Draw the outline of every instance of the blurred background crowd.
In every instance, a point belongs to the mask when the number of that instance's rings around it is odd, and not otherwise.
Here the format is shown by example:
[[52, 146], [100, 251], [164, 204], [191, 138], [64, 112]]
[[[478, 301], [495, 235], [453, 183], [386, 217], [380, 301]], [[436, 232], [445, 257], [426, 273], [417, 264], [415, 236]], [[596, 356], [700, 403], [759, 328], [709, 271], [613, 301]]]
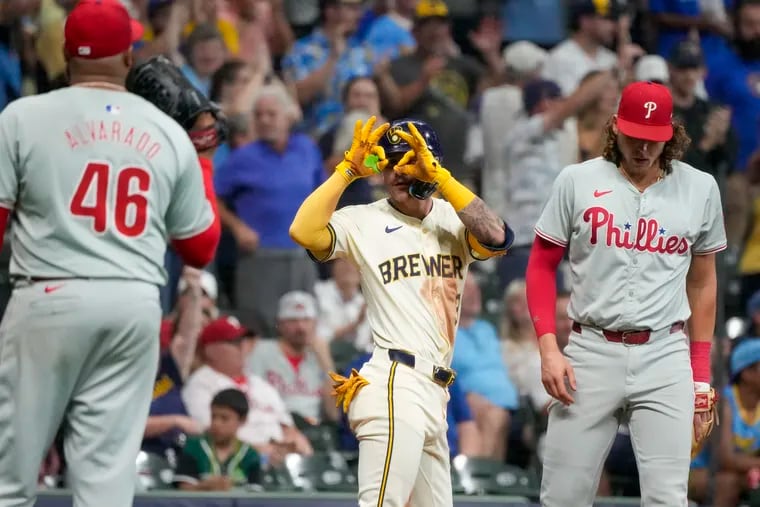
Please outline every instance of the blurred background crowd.
[[[355, 462], [357, 445], [330, 396], [329, 372], [361, 367], [372, 347], [356, 265], [342, 260], [318, 266], [289, 238], [288, 228], [302, 200], [327, 177], [350, 144], [355, 121], [374, 115], [386, 121], [410, 116], [428, 122], [441, 137], [446, 167], [501, 213], [516, 233], [515, 247], [507, 257], [478, 264], [466, 281], [453, 364], [458, 373], [448, 410], [452, 458], [463, 456], [535, 475], [540, 471], [542, 436], [549, 399], [540, 382], [540, 360], [526, 302], [524, 276], [535, 224], [552, 181], [564, 166], [601, 155], [603, 135], [624, 84], [638, 79], [659, 82], [671, 87], [677, 116], [693, 140], [684, 160], [716, 177], [723, 192], [729, 248], [721, 258], [721, 282], [714, 383], [725, 387], [724, 417], [714, 441], [692, 465], [691, 499], [713, 505], [736, 505], [760, 485], [760, 195], [760, 0], [467, 0], [121, 0], [146, 29], [134, 49], [137, 59], [166, 54], [201, 91], [220, 105], [230, 124], [230, 139], [215, 152], [215, 181], [224, 233], [214, 263], [204, 272], [184, 268], [170, 249], [165, 262], [170, 281], [163, 291], [162, 355], [141, 460], [167, 462], [175, 476], [164, 485], [189, 490], [225, 490], [247, 484], [268, 484], [263, 473], [284, 466], [289, 456], [332, 456], [320, 466], [342, 469]], [[66, 86], [66, 67], [61, 48], [66, 14], [76, 0], [4, 0], [0, 5], [0, 107], [19, 97]], [[625, 425], [621, 426], [603, 473], [599, 495], [638, 495], [636, 467]], [[384, 196], [381, 182], [371, 178], [352, 183], [339, 206], [370, 202]], [[54, 445], [40, 475], [41, 485], [61, 487], [65, 458]], [[562, 278], [557, 309], [559, 333], [565, 341], [571, 330]], [[2, 299], [8, 300], [8, 250], [0, 254]]]

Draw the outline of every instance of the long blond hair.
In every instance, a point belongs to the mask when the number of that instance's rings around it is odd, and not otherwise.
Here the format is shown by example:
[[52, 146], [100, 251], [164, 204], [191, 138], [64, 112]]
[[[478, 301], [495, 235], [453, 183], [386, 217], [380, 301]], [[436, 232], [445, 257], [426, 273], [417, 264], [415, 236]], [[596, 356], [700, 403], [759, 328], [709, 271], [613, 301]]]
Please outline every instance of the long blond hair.
[[524, 295], [526, 288], [526, 284], [524, 279], [515, 279], [507, 285], [505, 289], [502, 304], [502, 312], [500, 322], [500, 335], [501, 339], [507, 339], [512, 340], [516, 338], [520, 330], [519, 325], [514, 319], [510, 312], [510, 301], [516, 297]]

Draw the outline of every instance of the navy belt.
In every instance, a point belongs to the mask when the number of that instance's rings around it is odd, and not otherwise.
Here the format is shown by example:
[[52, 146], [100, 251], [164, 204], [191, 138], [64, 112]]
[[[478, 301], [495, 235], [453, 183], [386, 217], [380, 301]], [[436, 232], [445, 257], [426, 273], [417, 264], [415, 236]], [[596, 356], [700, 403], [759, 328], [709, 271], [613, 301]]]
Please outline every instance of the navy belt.
[[389, 349], [388, 353], [391, 361], [399, 363], [423, 373], [431, 375], [431, 379], [437, 384], [445, 388], [449, 387], [455, 380], [456, 374], [453, 369], [434, 365], [431, 362], [429, 367], [424, 365], [429, 361], [422, 360], [417, 358], [412, 354], [398, 349]]

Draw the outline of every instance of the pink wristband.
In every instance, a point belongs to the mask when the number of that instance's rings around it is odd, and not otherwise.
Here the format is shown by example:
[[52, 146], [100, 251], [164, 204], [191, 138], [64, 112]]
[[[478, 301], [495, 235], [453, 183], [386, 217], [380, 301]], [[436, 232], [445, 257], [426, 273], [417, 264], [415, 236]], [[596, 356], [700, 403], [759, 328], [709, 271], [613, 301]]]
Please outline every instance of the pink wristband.
[[693, 378], [694, 382], [699, 382], [710, 383], [711, 377], [710, 356], [712, 343], [708, 341], [690, 341], [690, 353], [691, 365], [693, 372]]

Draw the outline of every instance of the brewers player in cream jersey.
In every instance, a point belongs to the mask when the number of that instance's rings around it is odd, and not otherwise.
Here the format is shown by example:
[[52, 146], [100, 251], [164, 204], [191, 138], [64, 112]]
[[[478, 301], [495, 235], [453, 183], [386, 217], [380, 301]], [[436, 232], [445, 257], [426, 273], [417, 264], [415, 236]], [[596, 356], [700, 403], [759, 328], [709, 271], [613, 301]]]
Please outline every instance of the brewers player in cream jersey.
[[[555, 401], [550, 405], [543, 463], [541, 505], [545, 507], [591, 507], [602, 467], [621, 423], [627, 423], [638, 465], [642, 506], [686, 506], [690, 460], [712, 428], [715, 397], [710, 384], [710, 348], [716, 321], [716, 253], [727, 247], [720, 194], [715, 178], [678, 160], [690, 142], [682, 126], [672, 122], [672, 98], [666, 86], [638, 81], [624, 88], [617, 113], [609, 122], [604, 156], [565, 168], [556, 180], [538, 225], [527, 273], [528, 303], [540, 344], [543, 384]], [[560, 352], [555, 333], [555, 271], [567, 250], [572, 276], [568, 314], [574, 321], [568, 345]]]
[[[357, 264], [361, 273], [361, 287], [367, 303], [367, 316], [375, 345], [373, 355], [360, 372], [353, 371], [348, 379], [333, 374], [336, 394], [359, 441], [359, 507], [402, 507], [406, 505], [430, 507], [451, 507], [452, 501], [446, 426], [447, 387], [454, 381], [454, 372], [449, 368], [460, 307], [460, 297], [469, 263], [505, 253], [514, 236], [505, 223], [441, 166], [441, 151], [435, 132], [423, 122], [402, 120], [373, 130], [374, 116], [363, 125], [357, 121], [353, 143], [333, 175], [304, 201], [291, 226], [291, 236], [321, 262], [344, 256]], [[353, 180], [382, 171], [389, 198], [369, 204], [335, 209], [341, 194]], [[437, 189], [446, 200], [430, 197]]]
[[158, 360], [160, 312], [159, 287], [167, 280], [162, 265], [168, 238], [188, 265], [201, 267], [212, 259], [219, 236], [219, 225], [209, 200], [213, 198], [213, 187], [205, 187], [196, 152], [185, 130], [143, 98], [125, 91], [124, 82], [132, 63], [131, 44], [140, 34], [122, 5], [114, 0], [81, 0], [69, 15], [65, 27], [65, 48], [71, 87], [14, 101], [0, 113], [0, 225], [12, 217], [12, 254], [10, 273], [16, 283], [0, 331], [0, 507], [33, 506], [41, 460], [63, 422], [69, 486], [73, 492], [73, 507], [132, 507], [136, 460], [146, 422]]

